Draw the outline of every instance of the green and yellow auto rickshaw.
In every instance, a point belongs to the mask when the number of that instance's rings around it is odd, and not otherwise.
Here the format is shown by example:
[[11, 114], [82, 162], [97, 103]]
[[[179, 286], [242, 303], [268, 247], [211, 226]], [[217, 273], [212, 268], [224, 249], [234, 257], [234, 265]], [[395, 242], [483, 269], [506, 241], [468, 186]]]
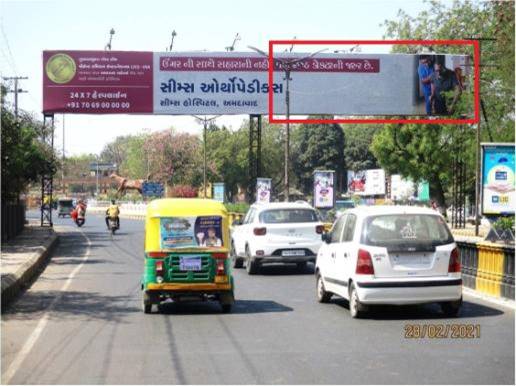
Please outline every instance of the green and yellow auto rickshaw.
[[227, 210], [222, 203], [207, 199], [190, 199], [173, 198], [153, 200], [148, 204], [145, 222], [145, 265], [142, 279], [143, 309], [145, 313], [150, 313], [154, 304], [158, 305], [163, 301], [169, 299], [176, 301], [198, 299], [219, 301], [223, 312], [230, 312], [234, 301], [234, 285], [228, 257], [229, 233], [229, 223]]
[[74, 207], [72, 198], [60, 198], [58, 201], [58, 217], [72, 216], [71, 215], [72, 210], [73, 212]]

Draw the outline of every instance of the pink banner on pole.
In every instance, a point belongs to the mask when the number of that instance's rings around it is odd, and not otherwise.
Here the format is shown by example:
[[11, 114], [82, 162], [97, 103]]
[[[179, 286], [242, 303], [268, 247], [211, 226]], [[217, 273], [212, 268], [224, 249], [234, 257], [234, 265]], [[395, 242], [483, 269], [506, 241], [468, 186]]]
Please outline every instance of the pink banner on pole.
[[133, 113], [153, 113], [153, 52], [90, 51], [43, 51], [43, 113], [85, 113], [90, 114]]

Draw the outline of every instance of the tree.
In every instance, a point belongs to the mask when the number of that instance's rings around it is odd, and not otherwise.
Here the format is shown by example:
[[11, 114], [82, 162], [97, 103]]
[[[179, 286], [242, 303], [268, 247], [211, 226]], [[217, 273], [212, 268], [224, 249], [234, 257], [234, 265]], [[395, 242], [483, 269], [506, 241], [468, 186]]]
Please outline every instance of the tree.
[[[485, 104], [492, 132], [486, 131], [486, 124], [482, 125], [482, 141], [514, 141], [514, 2], [490, 2], [480, 3], [454, 1], [451, 6], [432, 0], [428, 9], [413, 18], [400, 9], [396, 20], [385, 21], [386, 32], [384, 37], [398, 39], [454, 39], [474, 37], [497, 38], [495, 42], [482, 42], [482, 64], [497, 64], [497, 67], [481, 67], [481, 97]], [[462, 155], [466, 164], [469, 197], [474, 195], [475, 148], [474, 131], [461, 126], [429, 125], [387, 125], [375, 137], [371, 148], [381, 166], [392, 173], [400, 173], [415, 180], [428, 179], [432, 195], [442, 207], [446, 207], [445, 194], [449, 188], [452, 177], [452, 156], [457, 155], [458, 144], [463, 145]], [[455, 115], [472, 109], [472, 98], [463, 94]], [[394, 45], [392, 51], [415, 53], [421, 50], [421, 46]], [[463, 46], [447, 46], [446, 53], [465, 53]], [[430, 47], [437, 51], [438, 47]]]
[[1, 196], [3, 202], [17, 201], [20, 195], [30, 183], [40, 182], [43, 175], [55, 173], [57, 166], [57, 157], [51, 148], [40, 140], [44, 130], [48, 130], [43, 124], [24, 112], [17, 119], [11, 111], [2, 105], [1, 110], [1, 149], [2, 191]]
[[[457, 39], [481, 37], [495, 39], [495, 41], [482, 41], [482, 64], [490, 65], [481, 68], [481, 96], [486, 107], [487, 117], [493, 129], [491, 134], [493, 141], [514, 141], [514, 67], [515, 63], [514, 38], [514, 1], [490, 1], [486, 2], [454, 1], [451, 6], [447, 6], [442, 2], [435, 0], [430, 0], [428, 9], [413, 17], [402, 10], [398, 10], [397, 20], [387, 20], [382, 24], [386, 29], [384, 38], [395, 39], [433, 40], [440, 39]], [[419, 53], [423, 47], [415, 45], [394, 45], [392, 51], [402, 53]], [[445, 48], [447, 53], [473, 54], [471, 50], [465, 51], [464, 46], [429, 47], [435, 51], [441, 51]], [[482, 140], [489, 140], [489, 134], [486, 130]]]
[[345, 164], [348, 170], [356, 171], [370, 169], [374, 169], [378, 167], [378, 162], [375, 156], [370, 150], [370, 146], [373, 140], [374, 135], [378, 132], [379, 128], [378, 126], [349, 124], [350, 125], [343, 125], [345, 139], [344, 156]]
[[337, 124], [302, 124], [294, 129], [292, 135], [292, 168], [298, 179], [298, 183], [303, 192], [307, 194], [311, 193], [313, 188], [313, 172], [317, 169], [334, 170], [336, 173], [337, 186], [342, 190], [343, 175], [345, 170], [344, 155], [344, 134], [341, 126]]
[[201, 142], [197, 136], [192, 135], [185, 133], [178, 133], [173, 129], [168, 129], [150, 134], [146, 139], [143, 148], [148, 156], [150, 172], [154, 179], [172, 185], [177, 184], [198, 186], [202, 180], [202, 151]]

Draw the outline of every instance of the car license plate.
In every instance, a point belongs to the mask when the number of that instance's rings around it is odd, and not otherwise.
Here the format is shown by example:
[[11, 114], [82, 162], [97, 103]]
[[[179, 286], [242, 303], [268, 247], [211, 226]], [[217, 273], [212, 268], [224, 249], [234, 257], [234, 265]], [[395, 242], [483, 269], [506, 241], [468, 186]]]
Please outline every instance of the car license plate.
[[282, 251], [282, 256], [305, 256], [305, 251], [303, 250], [286, 250]]
[[180, 259], [180, 270], [183, 271], [200, 271], [202, 268], [202, 258], [199, 256], [181, 256]]
[[426, 255], [419, 254], [415, 255], [414, 254], [412, 254], [407, 255], [395, 255], [393, 258], [395, 264], [400, 265], [426, 265], [430, 264], [430, 256]]

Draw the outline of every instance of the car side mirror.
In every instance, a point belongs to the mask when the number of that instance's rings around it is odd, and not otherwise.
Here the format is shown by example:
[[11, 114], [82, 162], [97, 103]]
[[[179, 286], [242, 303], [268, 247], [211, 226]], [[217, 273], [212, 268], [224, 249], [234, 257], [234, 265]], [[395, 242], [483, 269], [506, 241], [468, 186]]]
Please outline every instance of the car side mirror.
[[332, 243], [331, 242], [331, 237], [330, 233], [326, 232], [325, 232], [323, 233], [322, 234], [322, 240], [328, 244]]

